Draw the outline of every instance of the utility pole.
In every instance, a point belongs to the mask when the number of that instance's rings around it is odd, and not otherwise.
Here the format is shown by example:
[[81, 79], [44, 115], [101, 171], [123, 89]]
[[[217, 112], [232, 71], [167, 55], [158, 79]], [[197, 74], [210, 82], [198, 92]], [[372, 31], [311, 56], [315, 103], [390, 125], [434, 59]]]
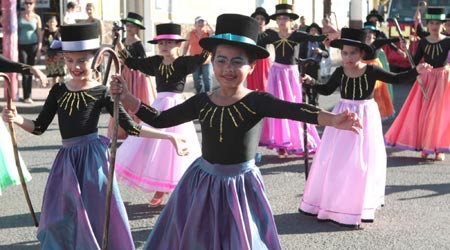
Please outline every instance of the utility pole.
[[[7, 0], [1, 1], [2, 14], [2, 18], [3, 38], [2, 45], [3, 55], [10, 60], [17, 61], [18, 57], [18, 52], [17, 45], [18, 47], [17, 27], [18, 29], [17, 20], [17, 0]], [[17, 73], [7, 73], [11, 81], [11, 86], [12, 100], [18, 100], [18, 86]], [[4, 96], [6, 96], [7, 90], [7, 84], [4, 84]]]

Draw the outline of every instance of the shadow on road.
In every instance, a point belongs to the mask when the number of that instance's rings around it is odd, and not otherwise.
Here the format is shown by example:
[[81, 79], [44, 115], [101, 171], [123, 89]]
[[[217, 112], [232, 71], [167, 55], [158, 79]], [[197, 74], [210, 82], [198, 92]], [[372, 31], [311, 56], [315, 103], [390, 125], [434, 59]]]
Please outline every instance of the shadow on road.
[[275, 215], [274, 217], [277, 225], [284, 225], [281, 227], [277, 226], [278, 233], [279, 235], [292, 234], [309, 234], [316, 233], [339, 232], [354, 231], [354, 229], [343, 227], [331, 222], [318, 221], [315, 216], [308, 216], [303, 214], [299, 213], [294, 213]]
[[389, 195], [394, 193], [405, 192], [410, 192], [414, 190], [422, 190], [432, 192], [431, 194], [425, 195], [398, 199], [401, 200], [410, 200], [428, 198], [446, 195], [450, 194], [450, 184], [446, 183], [440, 183], [442, 184], [438, 184], [416, 185], [390, 185], [386, 186], [386, 195]]
[[39, 243], [36, 239], [36, 241], [31, 241], [21, 242], [9, 245], [0, 245], [0, 250], [34, 250], [39, 249]]
[[[19, 214], [10, 216], [6, 216], [0, 217], [0, 229], [16, 228], [25, 227], [29, 227], [34, 225], [32, 219], [31, 214], [27, 213], [28, 214]], [[40, 212], [36, 212], [38, 213], [35, 213], [38, 220], [39, 221], [40, 216]]]
[[165, 206], [161, 206], [154, 208], [149, 206], [149, 204], [130, 204], [129, 202], [125, 202], [125, 206], [127, 211], [129, 221], [136, 220], [138, 220], [152, 218], [158, 216], [161, 212]]

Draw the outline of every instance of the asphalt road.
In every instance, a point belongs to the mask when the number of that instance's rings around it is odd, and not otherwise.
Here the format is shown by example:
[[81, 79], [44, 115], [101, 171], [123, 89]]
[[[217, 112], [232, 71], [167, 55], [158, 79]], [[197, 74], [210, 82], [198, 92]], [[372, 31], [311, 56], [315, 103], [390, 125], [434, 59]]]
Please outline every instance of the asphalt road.
[[[296, 211], [302, 195], [305, 182], [303, 159], [298, 157], [290, 157], [286, 159], [279, 159], [274, 152], [260, 148], [263, 154], [260, 166], [277, 225], [283, 249], [308, 249], [312, 250], [333, 249], [392, 249], [399, 250], [422, 249], [450, 249], [450, 154], [444, 162], [436, 162], [432, 160], [422, 160], [419, 153], [388, 148], [388, 166], [386, 190], [386, 205], [376, 213], [375, 223], [363, 224], [361, 230], [350, 230], [331, 223], [319, 223], [315, 218], [302, 215]], [[37, 230], [32, 223], [21, 188], [21, 186], [7, 188], [0, 197], [0, 250], [34, 250], [40, 248], [35, 236]], [[50, 166], [61, 144], [56, 119], [43, 136], [30, 135], [17, 128], [17, 132], [19, 149], [34, 179], [28, 185], [34, 207], [39, 217], [42, 197]], [[149, 207], [148, 202], [152, 195], [121, 186], [121, 191], [128, 213], [136, 248], [141, 249], [161, 210]], [[409, 90], [409, 85], [395, 86], [396, 109], [399, 110]], [[321, 106], [329, 108], [338, 101], [338, 94], [320, 98]], [[103, 114], [100, 125], [101, 133], [105, 134], [108, 117]], [[26, 114], [30, 118], [34, 118], [37, 114]], [[385, 123], [384, 130], [388, 128], [391, 123]], [[0, 138], [5, 140], [10, 138]]]

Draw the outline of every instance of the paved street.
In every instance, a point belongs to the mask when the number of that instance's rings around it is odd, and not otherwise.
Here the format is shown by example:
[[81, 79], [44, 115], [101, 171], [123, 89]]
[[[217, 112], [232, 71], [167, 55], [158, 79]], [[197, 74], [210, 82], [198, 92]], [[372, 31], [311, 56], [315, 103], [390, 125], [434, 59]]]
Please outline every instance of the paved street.
[[[391, 249], [400, 250], [421, 249], [425, 250], [434, 249], [450, 249], [450, 154], [444, 162], [436, 162], [432, 160], [422, 160], [419, 153], [388, 148], [388, 166], [386, 190], [386, 205], [378, 211], [373, 224], [363, 224], [362, 230], [350, 230], [331, 223], [318, 223], [315, 218], [302, 215], [297, 212], [297, 207], [302, 195], [305, 183], [303, 159], [295, 157], [280, 160], [274, 152], [260, 148], [263, 153], [262, 161], [259, 165], [266, 185], [268, 196], [274, 212], [283, 249], [335, 250], [348, 249]], [[0, 197], [0, 250], [33, 250], [40, 248], [35, 236], [37, 229], [33, 226], [21, 188], [17, 186], [6, 189]], [[55, 155], [61, 144], [56, 119], [43, 136], [33, 136], [17, 128], [19, 149], [34, 179], [28, 185], [34, 207], [39, 215], [46, 179]], [[136, 248], [141, 249], [161, 210], [148, 207], [148, 201], [152, 195], [121, 186], [121, 191], [128, 213]], [[409, 90], [409, 85], [395, 86], [396, 110], [399, 110]], [[338, 99], [338, 94], [320, 98], [321, 107], [331, 108]], [[103, 114], [100, 126], [101, 133], [105, 134], [108, 116]], [[27, 107], [19, 104], [24, 113], [33, 113], [32, 107]], [[34, 118], [37, 114], [25, 114], [30, 118]], [[384, 130], [388, 128], [391, 123], [385, 123]], [[5, 141], [10, 138], [0, 138]]]

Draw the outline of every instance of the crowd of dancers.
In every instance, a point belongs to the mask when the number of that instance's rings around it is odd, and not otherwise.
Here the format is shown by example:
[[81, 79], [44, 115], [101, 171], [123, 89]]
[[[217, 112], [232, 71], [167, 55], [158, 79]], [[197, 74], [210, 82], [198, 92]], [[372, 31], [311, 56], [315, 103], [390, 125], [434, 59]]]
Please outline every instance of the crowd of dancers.
[[[276, 150], [279, 157], [315, 153], [309, 176], [298, 208], [300, 212], [356, 229], [363, 223], [374, 222], [376, 210], [384, 204], [387, 161], [385, 145], [421, 152], [423, 159], [433, 155], [436, 161], [442, 161], [450, 150], [450, 117], [446, 108], [450, 105], [450, 73], [449, 62], [450, 38], [441, 33], [444, 22], [450, 22], [450, 15], [445, 15], [443, 8], [428, 7], [425, 18], [428, 33], [420, 41], [414, 60], [415, 68], [395, 74], [384, 68], [379, 56], [383, 45], [399, 42], [395, 39], [382, 38], [377, 22], [383, 18], [376, 12], [370, 12], [362, 29], [343, 28], [334, 39], [322, 34], [322, 28], [313, 23], [304, 33], [293, 29], [297, 15], [290, 4], [278, 4], [274, 14], [270, 15], [260, 6], [251, 15], [223, 14], [217, 18], [215, 30], [210, 29], [207, 36], [198, 37], [199, 54], [180, 55], [179, 51], [186, 40], [181, 35], [181, 25], [173, 23], [156, 24], [156, 36], [148, 42], [157, 46], [158, 54], [147, 58], [137, 31], [144, 28], [142, 16], [130, 12], [122, 21], [126, 28], [127, 37], [118, 41], [116, 48], [124, 66], [123, 74], [114, 74], [108, 88], [97, 81], [90, 66], [100, 45], [97, 23], [64, 25], [60, 27], [61, 40], [49, 46], [62, 55], [71, 79], [52, 86], [42, 110], [34, 121], [19, 115], [15, 108], [3, 107], [2, 118], [36, 135], [43, 134], [57, 113], [62, 145], [51, 168], [44, 194], [37, 237], [43, 249], [101, 249], [109, 169], [108, 138], [98, 134], [98, 121], [103, 107], [113, 114], [113, 96], [120, 96], [119, 121], [124, 141], [117, 151], [116, 172], [119, 182], [153, 194], [149, 205], [160, 206], [166, 194], [171, 194], [147, 240], [144, 249], [281, 249], [275, 222], [259, 169], [255, 164], [258, 145]], [[113, 184], [108, 249], [135, 249], [129, 224], [117, 183]], [[197, 94], [185, 101], [183, 94], [187, 76], [210, 61], [218, 87]], [[15, 163], [11, 157], [12, 146], [2, 139], [0, 150], [0, 191], [19, 182], [14, 170]], [[395, 116], [388, 85], [416, 81], [404, 104], [384, 137], [381, 122]], [[330, 47], [340, 50], [342, 62], [325, 82], [318, 75], [320, 60], [330, 56], [323, 43], [327, 38]], [[318, 95], [329, 95], [338, 89], [341, 97], [331, 113], [318, 107]], [[1, 72], [18, 72], [31, 71], [40, 76], [40, 71], [1, 57]], [[310, 59], [306, 72], [299, 73], [295, 52], [298, 45], [303, 59]], [[194, 119], [200, 122], [202, 140], [200, 144], [193, 123]], [[274, 62], [269, 59], [268, 45], [274, 46]], [[314, 125], [326, 126], [321, 138]], [[277, 30], [265, 28], [271, 20], [276, 22]], [[400, 42], [399, 53], [406, 51], [404, 42]], [[0, 126], [2, 138], [8, 133], [4, 126]], [[27, 182], [32, 178], [24, 167]], [[155, 86], [146, 76], [154, 76]]]

